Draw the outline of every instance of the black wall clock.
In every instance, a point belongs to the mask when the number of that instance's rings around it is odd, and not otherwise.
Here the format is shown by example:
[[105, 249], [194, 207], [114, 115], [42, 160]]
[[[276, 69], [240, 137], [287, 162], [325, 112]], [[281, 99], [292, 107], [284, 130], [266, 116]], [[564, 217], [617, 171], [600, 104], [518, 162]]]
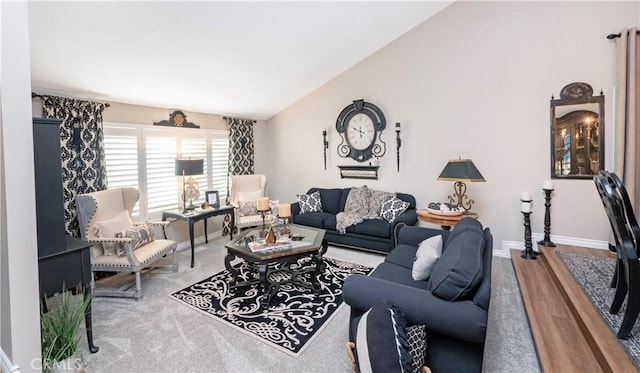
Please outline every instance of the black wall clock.
[[386, 126], [386, 120], [384, 115], [380, 109], [375, 105], [361, 99], [354, 101], [340, 112], [336, 122], [336, 129], [342, 137], [341, 142], [338, 146], [338, 155], [345, 158], [350, 157], [357, 161], [362, 162], [369, 160], [373, 156], [380, 157], [384, 155], [386, 151], [386, 144], [381, 138], [381, 134]]

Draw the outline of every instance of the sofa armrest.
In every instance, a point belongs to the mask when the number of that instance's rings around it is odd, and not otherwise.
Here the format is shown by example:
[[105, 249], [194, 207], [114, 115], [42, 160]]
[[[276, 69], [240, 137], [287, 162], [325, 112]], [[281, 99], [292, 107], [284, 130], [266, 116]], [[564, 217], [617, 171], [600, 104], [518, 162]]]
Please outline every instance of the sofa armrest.
[[343, 298], [346, 303], [358, 310], [365, 311], [381, 301], [389, 301], [400, 309], [411, 324], [421, 324], [426, 326], [427, 330], [458, 339], [474, 343], [484, 343], [486, 335], [488, 312], [477, 306], [470, 300], [450, 302], [437, 297], [429, 291], [378, 278], [361, 275], [352, 275], [345, 282], [343, 286]]
[[299, 202], [295, 202], [291, 204], [291, 210], [292, 216], [299, 215], [301, 210]]
[[417, 214], [415, 209], [407, 209], [398, 216], [390, 225], [391, 232], [390, 233], [394, 247], [398, 245], [398, 237], [399, 231], [402, 227], [407, 226], [414, 226], [417, 222]]
[[398, 240], [397, 244], [404, 244], [416, 247], [424, 240], [428, 238], [432, 237], [436, 235], [443, 235], [443, 243], [445, 242], [450, 232], [437, 229], [423, 227], [411, 226], [405, 226], [400, 229], [398, 235]]

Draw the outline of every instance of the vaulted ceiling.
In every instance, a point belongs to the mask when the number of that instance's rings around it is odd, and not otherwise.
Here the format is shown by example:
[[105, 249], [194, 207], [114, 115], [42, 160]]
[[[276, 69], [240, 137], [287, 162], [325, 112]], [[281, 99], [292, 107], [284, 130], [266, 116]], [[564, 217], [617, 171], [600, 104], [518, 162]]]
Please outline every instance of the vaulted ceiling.
[[212, 2], [113, 2], [80, 2], [36, 1], [29, 3], [29, 17], [32, 85], [37, 92], [109, 101], [260, 119], [267, 119], [303, 97], [446, 7], [454, 1], [368, 2], [357, 1], [299, 2], [246, 1]]

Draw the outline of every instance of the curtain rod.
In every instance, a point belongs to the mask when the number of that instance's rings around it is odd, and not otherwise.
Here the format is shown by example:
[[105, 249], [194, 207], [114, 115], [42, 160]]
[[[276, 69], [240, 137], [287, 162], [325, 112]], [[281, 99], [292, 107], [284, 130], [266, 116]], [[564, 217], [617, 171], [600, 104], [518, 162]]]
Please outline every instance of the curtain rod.
[[[45, 97], [46, 96], [42, 95], [32, 92], [31, 95], [32, 98], [37, 98], [44, 99]], [[108, 103], [102, 103], [106, 108], [110, 107], [110, 104]]]
[[[616, 33], [618, 34], [610, 34], [605, 37], [610, 40], [615, 39], [621, 37], [621, 33]], [[640, 33], [640, 31], [636, 31], [636, 35], [639, 35]]]
[[[230, 119], [244, 119], [242, 118], [235, 118], [223, 116], [224, 121], [225, 120]], [[255, 124], [256, 123], [258, 122], [255, 120], [250, 120], [251, 122]]]

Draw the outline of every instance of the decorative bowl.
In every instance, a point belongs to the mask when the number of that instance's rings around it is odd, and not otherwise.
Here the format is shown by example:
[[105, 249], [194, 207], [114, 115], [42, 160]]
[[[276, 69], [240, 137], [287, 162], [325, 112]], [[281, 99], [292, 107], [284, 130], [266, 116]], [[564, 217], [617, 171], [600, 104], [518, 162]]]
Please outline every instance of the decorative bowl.
[[432, 209], [427, 207], [426, 210], [430, 213], [434, 215], [447, 216], [458, 216], [462, 215], [464, 211], [448, 211]]

